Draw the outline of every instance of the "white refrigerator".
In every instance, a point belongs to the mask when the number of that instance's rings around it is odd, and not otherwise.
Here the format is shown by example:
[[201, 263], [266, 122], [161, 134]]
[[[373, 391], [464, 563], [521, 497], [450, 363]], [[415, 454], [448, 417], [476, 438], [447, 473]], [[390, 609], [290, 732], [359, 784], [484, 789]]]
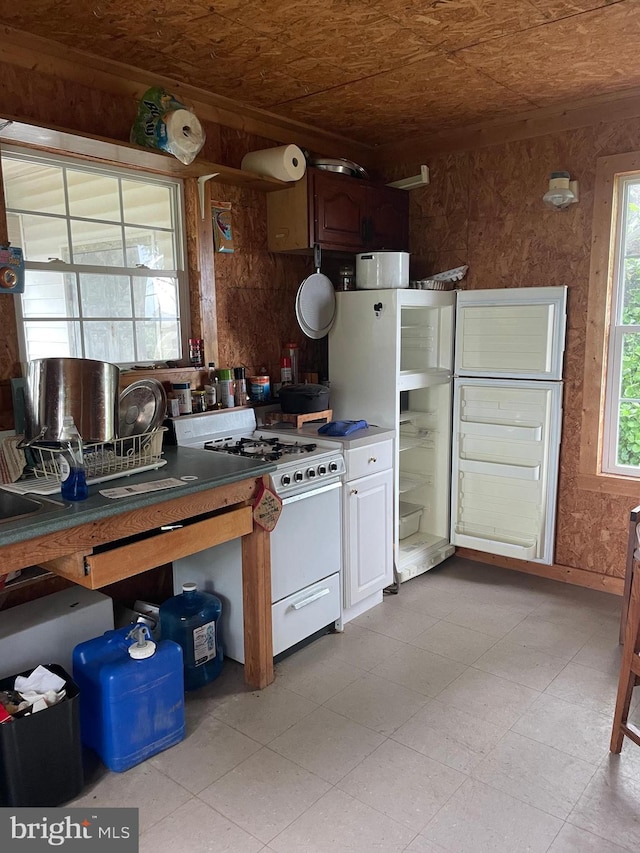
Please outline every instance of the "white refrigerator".
[[366, 419], [370, 424], [395, 429], [394, 471], [395, 563], [401, 580], [406, 580], [435, 566], [452, 554], [455, 545], [495, 554], [546, 563], [553, 563], [559, 447], [562, 415], [562, 367], [565, 337], [567, 288], [545, 287], [449, 292], [402, 290], [355, 291], [337, 294], [336, 320], [329, 336], [329, 372], [333, 418]]

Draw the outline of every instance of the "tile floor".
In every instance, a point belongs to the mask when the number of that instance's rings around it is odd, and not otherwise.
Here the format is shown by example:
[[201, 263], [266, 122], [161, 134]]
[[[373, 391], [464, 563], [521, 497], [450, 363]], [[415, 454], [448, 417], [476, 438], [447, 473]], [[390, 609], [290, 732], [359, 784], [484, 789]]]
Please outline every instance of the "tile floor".
[[140, 805], [141, 853], [258, 853], [401, 853], [617, 853], [640, 850], [640, 749], [627, 741], [620, 756], [610, 756], [608, 746], [617, 684], [619, 653], [617, 639], [620, 598], [454, 558], [444, 565], [402, 586], [400, 592], [348, 625], [344, 633], [325, 636], [277, 665], [275, 682], [263, 692], [251, 692], [243, 686], [241, 667], [229, 661], [217, 682], [187, 698], [187, 740], [121, 775], [100, 770], [75, 805]]

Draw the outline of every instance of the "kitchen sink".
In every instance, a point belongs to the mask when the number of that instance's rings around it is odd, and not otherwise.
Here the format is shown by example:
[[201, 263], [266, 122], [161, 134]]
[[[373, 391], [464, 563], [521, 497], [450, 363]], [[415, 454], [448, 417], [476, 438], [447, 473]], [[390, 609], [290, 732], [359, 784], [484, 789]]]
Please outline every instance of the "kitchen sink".
[[0, 489], [0, 524], [6, 522], [21, 519], [57, 507], [61, 508], [65, 505], [60, 502], [48, 499], [28, 497], [23, 495], [11, 493]]

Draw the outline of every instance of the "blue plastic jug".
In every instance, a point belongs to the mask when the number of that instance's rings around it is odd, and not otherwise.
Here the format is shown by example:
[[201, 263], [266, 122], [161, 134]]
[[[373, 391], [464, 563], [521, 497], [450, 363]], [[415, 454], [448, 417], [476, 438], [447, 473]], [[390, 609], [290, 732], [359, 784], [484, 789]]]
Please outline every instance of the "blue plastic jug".
[[82, 742], [95, 751], [109, 769], [120, 772], [181, 741], [185, 735], [185, 726], [182, 649], [175, 643], [165, 639], [156, 644], [151, 641], [148, 626], [136, 625], [107, 632], [102, 636], [80, 644], [73, 650], [73, 676], [80, 691], [80, 724]]
[[223, 650], [218, 635], [218, 623], [222, 610], [222, 603], [218, 597], [210, 593], [198, 591], [195, 583], [183, 583], [182, 593], [169, 599], [160, 606], [160, 630], [163, 640], [172, 640], [180, 645], [183, 651], [184, 669], [184, 686], [186, 690], [195, 690], [214, 680], [220, 673], [223, 662]]

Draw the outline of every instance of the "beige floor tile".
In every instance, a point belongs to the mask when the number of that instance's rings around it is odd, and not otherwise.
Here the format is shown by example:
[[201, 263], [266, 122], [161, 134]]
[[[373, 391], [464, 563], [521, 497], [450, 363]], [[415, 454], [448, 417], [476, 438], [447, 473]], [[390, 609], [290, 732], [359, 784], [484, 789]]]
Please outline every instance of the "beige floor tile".
[[90, 807], [105, 808], [134, 806], [139, 808], [139, 831], [143, 833], [191, 799], [191, 793], [158, 770], [147, 761], [121, 773], [106, 772], [97, 783], [86, 788], [82, 796], [67, 804], [68, 807]]
[[197, 793], [261, 748], [259, 743], [209, 715], [195, 725], [188, 725], [186, 739], [172, 748], [161, 753], [151, 759], [151, 764], [192, 793]]
[[540, 695], [538, 691], [479, 670], [469, 668], [437, 697], [443, 704], [450, 704], [495, 725], [507, 727], [512, 725], [531, 705], [536, 698]]
[[418, 835], [409, 845], [406, 849], [404, 853], [449, 853], [451, 852], [433, 842], [431, 842], [422, 835]]
[[286, 757], [331, 783], [336, 783], [385, 741], [382, 735], [326, 708], [322, 707], [313, 712], [269, 744], [270, 749]]
[[199, 794], [200, 798], [243, 829], [263, 842], [268, 843], [323, 795], [331, 787], [328, 783], [294, 763], [267, 748], [263, 748]]
[[437, 617], [431, 616], [412, 610], [393, 605], [385, 598], [383, 602], [355, 619], [354, 624], [404, 642], [409, 642], [438, 621]]
[[474, 663], [474, 667], [539, 691], [543, 691], [565, 667], [567, 662], [563, 659], [555, 657], [537, 649], [519, 645], [506, 638], [498, 642]]
[[464, 664], [473, 664], [479, 657], [496, 643], [496, 637], [480, 633], [446, 621], [440, 621], [410, 641], [411, 644]]
[[609, 742], [611, 733], [612, 717], [594, 712], [582, 706], [574, 704], [544, 692], [520, 718], [513, 726], [512, 730], [529, 738], [556, 748], [568, 754], [597, 765], [608, 754]]
[[442, 704], [437, 698], [430, 701], [392, 735], [393, 739], [456, 770], [467, 773], [490, 751], [505, 733], [507, 727], [494, 724], [453, 706]]
[[461, 604], [461, 593], [456, 593], [447, 589], [443, 589], [431, 582], [430, 573], [420, 578], [415, 578], [401, 585], [397, 599], [389, 601], [404, 609], [409, 609], [439, 619], [444, 618]]
[[548, 686], [545, 692], [570, 702], [581, 705], [592, 711], [612, 717], [614, 712], [618, 681], [618, 674], [604, 673], [595, 669], [570, 662]]
[[586, 666], [617, 676], [619, 672], [622, 653], [622, 647], [619, 643], [617, 630], [612, 637], [611, 632], [599, 632], [593, 635], [574, 656], [573, 663]]
[[465, 780], [466, 776], [392, 740], [387, 740], [338, 783], [338, 787], [367, 805], [406, 825], [409, 829], [420, 831]]
[[584, 791], [596, 770], [595, 766], [551, 747], [509, 731], [496, 746], [472, 771], [472, 776], [524, 802], [561, 819], [565, 819]]
[[562, 821], [475, 780], [467, 780], [450, 799], [428, 825], [422, 834], [428, 840], [436, 843], [452, 853], [539, 853], [545, 853], [561, 827]]
[[542, 619], [535, 612], [528, 616], [507, 635], [506, 639], [520, 645], [537, 649], [567, 661], [571, 660], [584, 645], [593, 633], [592, 628], [580, 627], [574, 627]]
[[465, 665], [423, 649], [412, 646], [407, 646], [379, 666], [375, 668], [375, 674], [380, 677], [396, 683], [431, 697], [437, 696], [444, 688], [458, 677], [466, 669]]
[[262, 842], [253, 837], [198, 799], [194, 798], [179, 808], [170, 816], [160, 821], [153, 827], [143, 834], [140, 840], [140, 853], [174, 853], [188, 850], [188, 853], [259, 853], [263, 848]]
[[569, 817], [569, 822], [581, 828], [635, 853], [640, 849], [640, 777], [635, 773], [625, 772], [624, 760], [617, 756], [613, 756], [599, 768]]
[[325, 644], [330, 654], [335, 657], [361, 669], [369, 670], [387, 660], [403, 647], [404, 643], [396, 639], [364, 628], [352, 622], [346, 625], [344, 632], [332, 634], [327, 637], [331, 644]]
[[316, 708], [317, 704], [274, 683], [262, 691], [245, 692], [229, 696], [214, 707], [212, 712], [215, 717], [260, 743], [266, 744]]
[[526, 608], [510, 605], [496, 605], [482, 601], [471, 601], [462, 604], [447, 615], [446, 621], [498, 638], [503, 637], [524, 619], [531, 612]]
[[587, 606], [578, 602], [573, 602], [565, 597], [558, 597], [546, 602], [539, 606], [534, 612], [536, 616], [546, 621], [553, 622], [578, 630], [595, 632], [607, 626], [610, 620], [609, 614]]
[[324, 706], [362, 725], [388, 736], [404, 723], [428, 701], [425, 695], [373, 675], [368, 675], [346, 688], [327, 702]]
[[276, 853], [401, 853], [416, 834], [398, 822], [369, 807], [342, 791], [334, 788], [317, 802], [269, 844]]
[[548, 853], [625, 853], [624, 848], [606, 841], [597, 836], [566, 823], [561, 830], [549, 849]]
[[320, 705], [348, 685], [364, 675], [366, 671], [331, 655], [327, 656], [324, 646], [319, 647], [314, 643], [279, 662], [275, 668], [276, 683]]

